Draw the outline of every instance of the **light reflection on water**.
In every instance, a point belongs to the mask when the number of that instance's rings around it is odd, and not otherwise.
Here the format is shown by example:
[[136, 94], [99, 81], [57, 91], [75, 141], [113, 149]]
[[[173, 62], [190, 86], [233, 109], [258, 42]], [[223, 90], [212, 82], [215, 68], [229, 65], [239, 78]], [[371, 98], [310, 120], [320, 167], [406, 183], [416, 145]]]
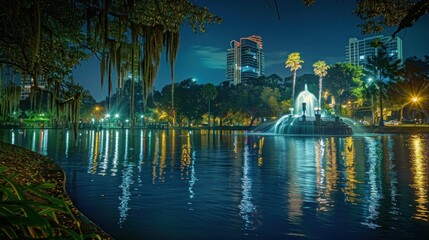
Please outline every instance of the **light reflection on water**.
[[413, 176], [413, 182], [411, 186], [415, 189], [415, 196], [416, 212], [413, 217], [418, 220], [429, 221], [428, 214], [428, 156], [429, 152], [427, 148], [427, 138], [422, 138], [418, 136], [413, 136], [410, 140], [412, 170]]
[[166, 238], [173, 239], [266, 238], [304, 237], [309, 238], [344, 238], [356, 233], [370, 238], [389, 237], [398, 238], [419, 236], [429, 232], [428, 171], [429, 144], [427, 135], [367, 135], [347, 137], [300, 137], [264, 135], [247, 135], [240, 132], [172, 131], [140, 130], [133, 132], [121, 129], [81, 131], [77, 140], [68, 131], [46, 130], [0, 130], [0, 140], [23, 146], [53, 158], [63, 167], [67, 175], [67, 191], [76, 204], [86, 215], [106, 229], [117, 239]]

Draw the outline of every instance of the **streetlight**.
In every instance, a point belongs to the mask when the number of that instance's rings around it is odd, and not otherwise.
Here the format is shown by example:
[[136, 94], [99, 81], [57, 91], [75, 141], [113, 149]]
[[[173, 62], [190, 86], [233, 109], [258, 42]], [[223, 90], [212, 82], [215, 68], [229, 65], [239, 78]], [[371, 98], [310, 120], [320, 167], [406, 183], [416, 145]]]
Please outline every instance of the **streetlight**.
[[293, 114], [294, 108], [290, 107], [292, 108], [289, 108], [290, 114], [291, 117]]
[[105, 117], [107, 120], [107, 127], [110, 127], [110, 114], [106, 114]]
[[[403, 120], [403, 113], [404, 109], [407, 105], [411, 103], [416, 104], [419, 100], [418, 96], [415, 96], [411, 98], [410, 101], [407, 102], [401, 106], [400, 117], [399, 116], [401, 123]], [[413, 121], [414, 119], [414, 112], [412, 112], [413, 114]]]
[[119, 124], [119, 121], [118, 123], [119, 120], [118, 121], [119, 116], [119, 114], [116, 114], [114, 115], [116, 124], [120, 125]]
[[[417, 96], [413, 97], [412, 101], [413, 99], [413, 104], [416, 104], [418, 101], [418, 97]], [[415, 111], [414, 109], [413, 116], [415, 127], [417, 123], [416, 122], [417, 119], [415, 117]]]
[[143, 128], [144, 124], [144, 115], [141, 115], [141, 125]]

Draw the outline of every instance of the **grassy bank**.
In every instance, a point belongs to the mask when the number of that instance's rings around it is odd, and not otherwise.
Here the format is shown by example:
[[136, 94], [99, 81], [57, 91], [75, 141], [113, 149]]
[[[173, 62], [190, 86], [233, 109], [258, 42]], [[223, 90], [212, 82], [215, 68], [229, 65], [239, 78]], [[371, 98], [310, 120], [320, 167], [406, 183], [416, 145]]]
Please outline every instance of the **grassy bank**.
[[39, 154], [17, 146], [2, 142], [0, 142], [0, 193], [1, 197], [0, 202], [0, 217], [1, 221], [0, 232], [0, 239], [62, 238], [73, 239], [112, 239], [111, 237], [77, 210], [72, 203], [65, 190], [65, 175], [63, 171], [55, 162]]

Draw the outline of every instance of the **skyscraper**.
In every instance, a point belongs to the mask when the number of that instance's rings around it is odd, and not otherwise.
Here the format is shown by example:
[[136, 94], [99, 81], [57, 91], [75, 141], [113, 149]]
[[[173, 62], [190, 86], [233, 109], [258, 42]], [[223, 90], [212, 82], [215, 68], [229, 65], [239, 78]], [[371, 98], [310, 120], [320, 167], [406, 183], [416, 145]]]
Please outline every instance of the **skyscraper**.
[[230, 41], [231, 48], [227, 50], [227, 81], [231, 82], [235, 85], [240, 83], [245, 82], [252, 78], [256, 78], [261, 76], [265, 74], [265, 62], [263, 49], [262, 38], [258, 36], [253, 35], [245, 38], [241, 38], [239, 42], [235, 40]]
[[358, 40], [357, 38], [350, 38], [348, 46], [346, 46], [346, 61], [354, 65], [358, 66], [362, 66], [366, 64], [370, 55], [375, 55], [376, 49], [370, 45], [371, 43], [378, 39], [386, 46], [387, 53], [395, 59], [400, 59], [402, 64], [403, 59], [402, 52], [402, 40], [398, 37], [393, 38], [390, 36], [387, 37], [382, 35], [366, 38], [362, 40]]

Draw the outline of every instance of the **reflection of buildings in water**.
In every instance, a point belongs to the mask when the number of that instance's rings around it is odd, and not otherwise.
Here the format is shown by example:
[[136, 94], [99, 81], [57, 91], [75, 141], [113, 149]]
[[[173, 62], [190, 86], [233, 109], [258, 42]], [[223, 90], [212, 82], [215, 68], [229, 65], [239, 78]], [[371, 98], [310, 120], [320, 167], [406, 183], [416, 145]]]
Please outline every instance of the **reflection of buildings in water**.
[[[109, 152], [110, 147], [109, 144], [109, 131], [106, 131], [106, 136], [104, 136], [104, 132], [102, 132], [102, 136], [100, 141], [102, 145], [101, 146], [100, 152], [103, 152], [103, 148], [104, 149], [103, 160], [100, 164], [100, 171], [98, 174], [102, 176], [105, 176], [106, 174], [107, 168], [108, 170]], [[105, 137], [105, 143], [103, 146], [104, 139]]]
[[173, 129], [169, 131], [170, 135], [169, 140], [171, 143], [171, 158], [170, 165], [173, 169], [175, 165], [175, 161], [176, 151], [175, 153], [176, 145], [176, 131], [178, 131]]
[[410, 146], [411, 160], [412, 167], [411, 169], [413, 177], [413, 183], [411, 186], [415, 191], [416, 212], [412, 218], [423, 221], [429, 221], [428, 205], [428, 156], [429, 152], [428, 151], [426, 139], [424, 137], [417, 135], [413, 135], [410, 140], [411, 142]]
[[139, 174], [141, 171], [141, 167], [144, 163], [145, 152], [146, 148], [146, 143], [145, 132], [146, 131], [142, 130], [140, 132], [140, 145], [139, 160], [138, 168], [139, 170]]
[[128, 213], [129, 209], [128, 204], [131, 198], [131, 193], [130, 189], [134, 182], [132, 179], [133, 171], [134, 166], [135, 168], [135, 163], [128, 161], [130, 160], [128, 156], [129, 144], [129, 131], [128, 128], [125, 132], [125, 143], [124, 152], [123, 167], [124, 167], [122, 171], [122, 182], [120, 186], [119, 186], [122, 190], [122, 194], [119, 198], [120, 202], [118, 209], [119, 209], [119, 225], [123, 225], [121, 224], [126, 220]]
[[157, 173], [156, 170], [158, 163], [159, 144], [159, 136], [157, 132], [155, 135], [155, 140], [154, 153], [152, 163], [152, 183], [154, 184], [157, 177]]
[[13, 146], [15, 143], [15, 131], [13, 130], [11, 130], [11, 137], [10, 142]]
[[[300, 178], [298, 172], [300, 167], [297, 165], [298, 161], [302, 159], [299, 155], [303, 149], [298, 145], [298, 141], [288, 141], [289, 145], [286, 145], [288, 150], [289, 154], [286, 158], [286, 161], [289, 161], [288, 165], [288, 169], [289, 177], [286, 182], [288, 182], [287, 187], [288, 192], [287, 195], [288, 209], [287, 213], [289, 222], [295, 224], [300, 224], [300, 220], [303, 214], [302, 210], [303, 204], [303, 190], [300, 186], [299, 179]], [[296, 150], [291, 152], [290, 149]]]
[[316, 199], [319, 205], [317, 209], [319, 211], [326, 211], [328, 210], [327, 206], [326, 185], [326, 178], [325, 165], [323, 161], [325, 160], [325, 143], [323, 138], [319, 138], [315, 143], [315, 160], [316, 182], [316, 187], [317, 197]]
[[[119, 152], [119, 132], [117, 129], [115, 132], [114, 148], [112, 164], [111, 172], [111, 176], [116, 176], [118, 170], [117, 168], [118, 164]], [[109, 149], [106, 149], [106, 151], [109, 151]]]
[[188, 169], [191, 163], [191, 148], [190, 133], [188, 133], [186, 137], [186, 143], [184, 144], [182, 144], [181, 163], [180, 168], [182, 175], [182, 179], [187, 179], [189, 174]]
[[191, 130], [186, 136], [186, 143], [182, 145], [181, 164], [180, 168], [183, 180], [189, 180], [189, 187], [188, 185], [189, 197], [190, 199], [194, 198], [195, 193], [193, 189], [194, 185], [198, 179], [196, 178], [195, 169], [195, 152], [193, 149], [193, 133]]
[[[338, 160], [337, 153], [337, 148], [336, 141], [339, 139], [332, 137], [326, 142], [326, 174], [327, 188], [326, 186], [327, 195], [330, 196], [333, 192], [337, 190], [338, 179], [339, 175], [338, 173], [337, 158]], [[331, 200], [332, 206], [333, 207], [334, 206], [332, 201]]]
[[90, 131], [89, 134], [89, 138], [88, 145], [89, 143], [88, 160], [88, 168], [87, 173], [91, 173], [92, 165], [93, 165], [94, 149], [94, 145], [95, 145], [94, 141], [94, 137], [95, 133], [92, 131]]
[[[146, 146], [145, 130], [141, 130], [140, 133], [140, 147], [139, 158], [137, 164], [137, 168], [139, 173], [143, 172], [142, 171], [142, 167], [144, 163], [145, 154]], [[141, 177], [141, 174], [138, 174], [138, 178], [137, 180], [139, 184], [140, 187], [142, 183]]]
[[69, 131], [66, 132], [65, 147], [65, 158], [68, 158], [69, 146], [70, 136]]
[[257, 228], [257, 223], [259, 223], [257, 217], [257, 210], [252, 201], [252, 186], [251, 163], [251, 155], [247, 141], [247, 136], [245, 142], [243, 153], [243, 175], [241, 179], [242, 181], [241, 190], [242, 188], [242, 198], [239, 205], [240, 215], [245, 222], [244, 228], [247, 230], [253, 230]]
[[32, 145], [31, 150], [34, 152], [36, 152], [36, 131], [33, 131], [32, 140]]
[[191, 160], [190, 173], [189, 188], [188, 186], [189, 194], [189, 198], [191, 199], [193, 198], [195, 194], [193, 190], [193, 187], [197, 180], [198, 180], [195, 175], [195, 151], [191, 149]]
[[161, 146], [160, 163], [159, 172], [160, 180], [164, 181], [164, 172], [166, 165], [167, 146], [166, 136], [166, 133], [167, 132], [163, 131], [161, 137]]
[[379, 165], [382, 160], [382, 157], [380, 152], [381, 146], [374, 138], [370, 137], [364, 137], [365, 147], [365, 154], [367, 154], [368, 170], [367, 174], [369, 187], [369, 198], [367, 199], [368, 203], [365, 222], [361, 223], [371, 228], [376, 228], [381, 226], [375, 223], [378, 220], [379, 214], [380, 201], [382, 197], [381, 192], [382, 192], [381, 185], [380, 173], [379, 171], [380, 167]]
[[352, 137], [349, 137], [345, 138], [345, 147], [344, 151], [345, 159], [345, 168], [346, 166], [345, 172], [346, 178], [345, 176], [346, 181], [345, 188], [344, 186], [345, 201], [354, 204], [356, 204], [357, 197], [360, 196], [356, 193], [357, 183], [358, 183], [357, 178], [355, 159], [355, 151], [354, 142]]
[[[238, 146], [237, 135], [238, 134], [234, 133], [233, 138], [233, 150], [236, 156], [238, 153]], [[237, 156], [236, 157], [237, 159]]]
[[258, 143], [258, 166], [261, 167], [263, 163], [263, 158], [262, 156], [264, 143], [265, 137], [262, 136], [259, 140]]
[[[153, 184], [158, 177], [158, 181], [164, 182], [164, 170], [166, 166], [165, 161], [166, 163], [166, 147], [167, 149], [166, 142], [166, 133], [167, 132], [163, 131], [161, 133], [157, 134], [156, 133], [155, 142], [155, 147], [154, 158], [152, 162], [152, 166], [153, 170], [152, 172], [152, 176]], [[157, 176], [156, 170], [157, 166], [159, 168], [159, 172]], [[161, 137], [159, 137], [159, 134], [161, 134]]]
[[315, 148], [316, 182], [317, 200], [319, 204], [318, 211], [328, 211], [334, 207], [334, 201], [333, 194], [337, 189], [339, 175], [338, 171], [337, 160], [338, 162], [337, 143], [338, 139], [333, 137], [325, 139], [322, 138], [315, 143]]
[[394, 140], [390, 137], [388, 137], [387, 142], [387, 158], [385, 158], [389, 161], [387, 162], [388, 166], [388, 178], [387, 180], [390, 184], [390, 198], [392, 206], [392, 208], [390, 212], [391, 213], [395, 216], [399, 215], [399, 209], [397, 205], [397, 201], [396, 196], [397, 198], [398, 192], [397, 188], [398, 182], [397, 173], [395, 167], [396, 167], [394, 163]]
[[91, 143], [89, 154], [89, 160], [88, 173], [90, 173], [95, 174], [97, 171], [98, 162], [99, 150], [99, 132], [97, 131], [91, 131], [90, 138], [91, 138], [90, 145]]

